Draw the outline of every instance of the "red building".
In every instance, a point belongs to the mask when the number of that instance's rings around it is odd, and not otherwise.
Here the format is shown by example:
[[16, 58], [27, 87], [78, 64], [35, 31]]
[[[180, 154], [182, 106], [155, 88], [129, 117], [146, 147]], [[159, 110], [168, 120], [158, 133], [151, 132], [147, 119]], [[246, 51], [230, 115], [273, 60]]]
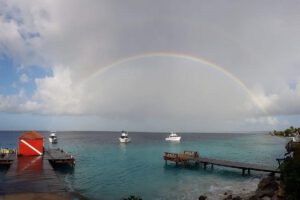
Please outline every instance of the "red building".
[[43, 155], [44, 142], [44, 138], [42, 135], [35, 131], [31, 131], [26, 133], [25, 133], [19, 137], [19, 155], [26, 156], [36, 156]]

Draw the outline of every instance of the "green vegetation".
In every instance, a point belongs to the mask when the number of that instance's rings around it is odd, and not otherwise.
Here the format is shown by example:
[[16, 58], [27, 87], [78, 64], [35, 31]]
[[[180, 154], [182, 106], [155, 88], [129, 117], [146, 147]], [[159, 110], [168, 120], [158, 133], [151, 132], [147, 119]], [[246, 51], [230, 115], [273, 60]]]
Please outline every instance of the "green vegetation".
[[291, 127], [283, 131], [278, 131], [274, 130], [274, 131], [270, 133], [273, 135], [278, 136], [289, 137], [293, 137], [297, 134], [300, 133], [300, 128], [294, 128], [292, 125]]
[[285, 199], [290, 200], [299, 200], [300, 198], [300, 159], [296, 159], [295, 157], [287, 157], [280, 167], [281, 172], [281, 176], [284, 187], [285, 193]]
[[[289, 155], [289, 156], [285, 158], [283, 162], [280, 166], [281, 176], [282, 183], [285, 195], [285, 199], [290, 200], [299, 200], [300, 198], [300, 142], [296, 142], [290, 141], [286, 146], [287, 154], [285, 155]], [[300, 132], [299, 128], [290, 127], [290, 128], [285, 130], [279, 133], [283, 136], [294, 136]]]

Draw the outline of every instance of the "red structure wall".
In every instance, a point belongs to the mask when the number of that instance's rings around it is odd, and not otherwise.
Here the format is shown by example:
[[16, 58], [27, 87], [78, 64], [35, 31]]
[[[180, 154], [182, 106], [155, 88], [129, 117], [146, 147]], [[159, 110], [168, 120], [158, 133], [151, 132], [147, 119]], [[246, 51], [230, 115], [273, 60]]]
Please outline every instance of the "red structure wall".
[[36, 156], [43, 155], [44, 141], [44, 139], [42, 135], [37, 132], [33, 131], [32, 131], [25, 133], [19, 137], [19, 155], [28, 156]]

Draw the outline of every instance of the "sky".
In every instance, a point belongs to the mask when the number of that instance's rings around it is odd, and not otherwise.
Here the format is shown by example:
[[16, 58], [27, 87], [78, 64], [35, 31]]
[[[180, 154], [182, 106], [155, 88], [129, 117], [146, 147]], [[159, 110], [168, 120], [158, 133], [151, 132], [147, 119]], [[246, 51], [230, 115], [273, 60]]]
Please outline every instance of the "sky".
[[148, 1], [142, 0], [111, 1], [91, 0], [87, 1], [71, 0], [26, 0], [0, 0], [0, 130], [107, 130], [205, 132], [237, 132], [266, 131], [300, 125], [300, 11], [300, 1], [262, 0], [247, 1], [161, 0]]

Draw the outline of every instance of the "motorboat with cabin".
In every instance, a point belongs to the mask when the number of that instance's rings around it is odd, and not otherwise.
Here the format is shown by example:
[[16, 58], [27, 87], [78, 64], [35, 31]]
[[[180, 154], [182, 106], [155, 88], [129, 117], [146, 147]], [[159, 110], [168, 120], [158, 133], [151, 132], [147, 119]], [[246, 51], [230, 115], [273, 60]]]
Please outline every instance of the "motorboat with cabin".
[[178, 136], [175, 132], [171, 132], [169, 136], [166, 138], [164, 139], [167, 141], [175, 141], [179, 142], [181, 140], [181, 136]]
[[51, 132], [51, 134], [49, 136], [49, 142], [53, 144], [56, 144], [57, 142], [57, 137], [55, 132]]
[[120, 143], [127, 143], [131, 142], [131, 138], [129, 137], [128, 136], [128, 132], [127, 131], [123, 131], [122, 130], [121, 135], [119, 138]]

